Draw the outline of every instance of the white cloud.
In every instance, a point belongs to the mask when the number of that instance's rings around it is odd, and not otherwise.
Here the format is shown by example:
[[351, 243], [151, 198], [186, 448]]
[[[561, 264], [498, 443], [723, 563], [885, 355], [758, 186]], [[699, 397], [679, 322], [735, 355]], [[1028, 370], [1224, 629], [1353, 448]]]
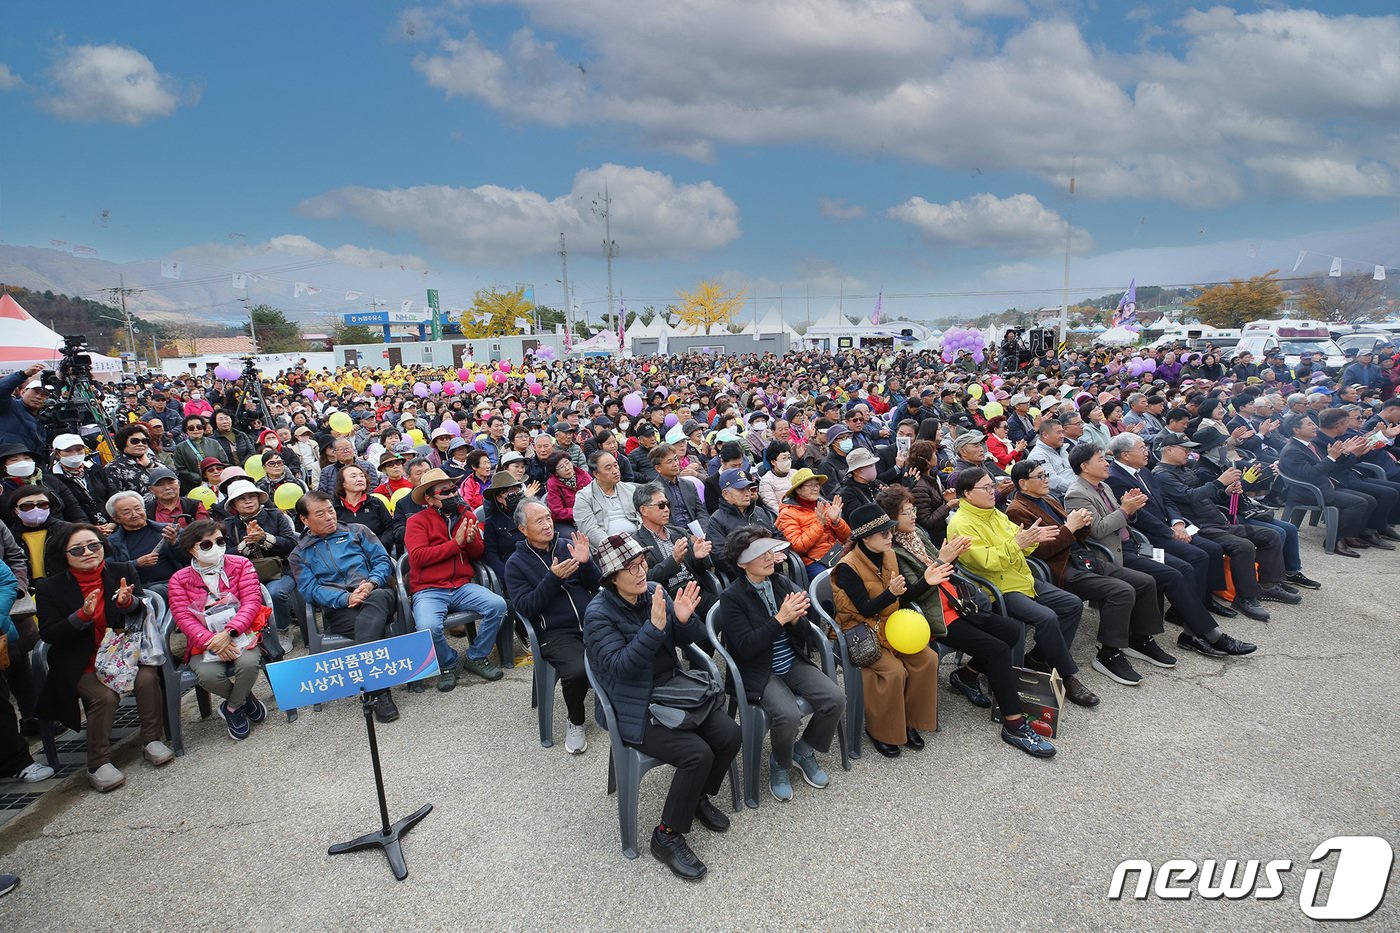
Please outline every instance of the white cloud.
[[607, 186], [611, 201], [611, 230], [621, 255], [645, 259], [683, 255], [724, 246], [740, 236], [739, 207], [711, 181], [678, 185], [670, 176], [640, 168], [607, 164], [577, 173], [569, 193], [552, 198], [533, 191], [486, 185], [470, 188], [423, 186], [395, 189], [377, 189], [354, 186], [337, 189], [303, 202], [298, 210], [316, 219], [349, 215], [389, 231], [408, 231], [435, 251], [451, 258], [473, 262], [546, 255], [557, 251], [561, 231], [577, 243], [601, 241], [605, 225], [593, 208]]
[[24, 83], [20, 75], [12, 71], [8, 65], [0, 63], [0, 92], [7, 91], [20, 87]]
[[363, 269], [397, 269], [425, 270], [429, 266], [424, 259], [414, 255], [394, 254], [381, 250], [347, 244], [332, 248], [320, 244], [300, 234], [284, 234], [260, 243], [213, 243], [190, 247], [173, 252], [171, 258], [193, 262], [218, 263], [240, 272], [236, 265], [254, 260], [265, 262], [268, 255], [273, 254], [328, 260], [346, 266]]
[[50, 91], [43, 101], [44, 108], [61, 119], [78, 122], [108, 122], [136, 126], [153, 118], [170, 116], [181, 104], [192, 104], [199, 99], [199, 91], [157, 71], [150, 59], [135, 49], [115, 44], [86, 45], [60, 49], [49, 75]]
[[[1067, 231], [1065, 219], [1030, 194], [1017, 194], [1004, 198], [982, 192], [966, 200], [940, 204], [933, 203], [916, 196], [888, 211], [890, 217], [914, 227], [926, 242], [970, 249], [987, 249], [1018, 256], [1040, 255], [1064, 249]], [[1076, 228], [1072, 232], [1071, 250], [1083, 253], [1093, 247], [1093, 240], [1086, 231]]]
[[1395, 169], [1375, 160], [1355, 165], [1352, 161], [1325, 157], [1281, 156], [1265, 156], [1245, 160], [1265, 187], [1283, 196], [1298, 195], [1315, 200], [1326, 200], [1351, 197], [1392, 197], [1400, 190]]
[[[414, 62], [430, 84], [450, 95], [477, 99], [520, 119], [555, 126], [604, 124], [634, 127], [647, 144], [711, 159], [717, 145], [818, 144], [855, 152], [893, 154], [950, 168], [1028, 172], [1063, 184], [1073, 161], [1083, 197], [1164, 198], [1197, 205], [1215, 205], [1276, 191], [1278, 171], [1256, 171], [1259, 159], [1328, 160], [1363, 181], [1339, 184], [1322, 172], [1294, 172], [1302, 197], [1331, 198], [1367, 188], [1367, 182], [1400, 165], [1391, 134], [1400, 121], [1400, 16], [1330, 16], [1310, 10], [1277, 9], [1245, 14], [1223, 7], [1188, 12], [1170, 31], [1181, 40], [1178, 53], [1092, 48], [1075, 24], [1055, 13], [1034, 16], [1016, 0], [692, 0], [642, 6], [628, 0], [515, 0], [529, 24], [501, 42], [487, 42], [474, 32], [441, 39]], [[1019, 17], [1005, 37], [984, 28], [986, 17]]]
[[840, 222], [847, 222], [864, 218], [867, 213], [866, 207], [859, 205], [849, 204], [842, 200], [824, 197], [819, 199], [819, 208], [822, 216]]

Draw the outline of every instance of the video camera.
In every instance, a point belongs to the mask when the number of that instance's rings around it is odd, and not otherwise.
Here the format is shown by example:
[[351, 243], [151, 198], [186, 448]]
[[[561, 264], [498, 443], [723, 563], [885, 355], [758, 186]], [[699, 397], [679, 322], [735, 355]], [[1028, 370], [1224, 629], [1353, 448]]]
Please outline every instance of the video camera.
[[96, 404], [96, 394], [92, 385], [93, 361], [88, 349], [85, 335], [64, 336], [64, 344], [60, 351], [60, 360], [56, 370], [44, 370], [40, 375], [41, 384], [49, 396], [49, 401], [39, 419], [48, 433], [50, 440], [62, 433], [80, 433], [84, 426], [98, 424], [109, 430], [108, 419]]

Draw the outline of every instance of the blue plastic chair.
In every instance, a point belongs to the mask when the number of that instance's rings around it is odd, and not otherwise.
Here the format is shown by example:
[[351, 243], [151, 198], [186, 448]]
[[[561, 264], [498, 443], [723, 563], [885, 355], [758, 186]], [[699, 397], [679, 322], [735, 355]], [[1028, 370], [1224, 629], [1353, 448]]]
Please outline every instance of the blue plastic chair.
[[[610, 741], [610, 753], [607, 793], [618, 795], [618, 811], [622, 850], [625, 857], [632, 860], [638, 857], [638, 803], [641, 778], [649, 771], [665, 763], [623, 743], [616, 725], [616, 719], [610, 698], [600, 686], [585, 652], [585, 672], [594, 691], [600, 719], [608, 730]], [[731, 762], [729, 770], [733, 807], [736, 813], [740, 808], [739, 772], [737, 759]], [[713, 677], [719, 678], [718, 671], [712, 660], [693, 644], [686, 646], [694, 659], [707, 667]]]

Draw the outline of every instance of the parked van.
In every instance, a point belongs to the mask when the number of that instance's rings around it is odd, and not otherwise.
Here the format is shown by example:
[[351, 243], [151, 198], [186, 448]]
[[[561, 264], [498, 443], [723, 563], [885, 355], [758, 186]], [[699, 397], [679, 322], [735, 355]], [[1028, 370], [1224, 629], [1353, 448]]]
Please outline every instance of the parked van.
[[1285, 364], [1291, 368], [1296, 366], [1304, 355], [1310, 357], [1315, 352], [1322, 352], [1329, 371], [1339, 371], [1347, 363], [1344, 355], [1331, 336], [1327, 323], [1307, 320], [1301, 321], [1256, 321], [1247, 323], [1242, 330], [1236, 353], [1248, 351], [1261, 360], [1266, 352], [1276, 348], [1281, 351]]

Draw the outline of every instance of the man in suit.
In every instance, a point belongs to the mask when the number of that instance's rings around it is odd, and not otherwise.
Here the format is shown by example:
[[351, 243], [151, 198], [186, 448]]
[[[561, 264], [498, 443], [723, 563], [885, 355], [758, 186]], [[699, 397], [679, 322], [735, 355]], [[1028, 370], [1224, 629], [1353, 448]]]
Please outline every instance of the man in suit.
[[1378, 524], [1384, 525], [1385, 521], [1374, 498], [1361, 492], [1343, 488], [1338, 477], [1348, 471], [1348, 467], [1340, 458], [1340, 444], [1333, 443], [1339, 454], [1335, 457], [1330, 449], [1326, 455], [1320, 453], [1313, 444], [1319, 433], [1318, 426], [1305, 415], [1289, 415], [1282, 428], [1293, 438], [1283, 449], [1279, 462], [1280, 471], [1286, 477], [1315, 486], [1321, 491], [1325, 505], [1337, 507], [1340, 514], [1335, 553], [1344, 557], [1359, 558], [1357, 544], [1363, 549], [1369, 547], [1369, 535], [1375, 535]]
[[638, 529], [631, 536], [649, 551], [650, 557], [649, 580], [659, 583], [670, 593], [691, 581], [699, 582], [702, 592], [700, 610], [707, 613], [720, 594], [712, 589], [710, 573], [715, 566], [712, 556], [713, 543], [710, 539], [691, 535], [688, 530], [669, 522], [671, 507], [659, 483], [653, 482], [634, 487], [632, 495], [634, 509], [640, 517]]
[[[1179, 646], [1210, 657], [1250, 654], [1257, 649], [1255, 645], [1238, 641], [1222, 631], [1200, 601], [1200, 594], [1194, 588], [1194, 574], [1188, 563], [1184, 568], [1190, 579], [1170, 563], [1168, 554], [1161, 563], [1139, 553], [1130, 545], [1129, 524], [1134, 523], [1149, 501], [1149, 495], [1138, 487], [1127, 488], [1120, 502], [1107, 483], [1111, 466], [1103, 452], [1088, 445], [1081, 445], [1070, 453], [1070, 464], [1076, 476], [1065, 496], [1065, 508], [1071, 510], [1087, 510], [1092, 517], [1088, 535], [1112, 553], [1116, 564], [1152, 577], [1159, 593], [1164, 593], [1171, 602], [1176, 619], [1185, 629], [1176, 639]], [[1152, 661], [1150, 657], [1131, 646], [1123, 650], [1126, 655]]]
[[1230, 568], [1236, 592], [1234, 608], [1259, 621], [1268, 621], [1269, 615], [1260, 604], [1263, 599], [1290, 604], [1301, 602], [1298, 595], [1279, 586], [1284, 580], [1282, 544], [1277, 532], [1272, 529], [1230, 522], [1219, 503], [1240, 480], [1240, 471], [1231, 468], [1214, 480], [1207, 480], [1186, 466], [1189, 451], [1198, 446], [1183, 435], [1165, 432], [1158, 439], [1159, 464], [1152, 473], [1157, 487], [1186, 520], [1200, 528], [1202, 534], [1218, 543], [1230, 559]]
[[1313, 442], [1313, 447], [1320, 454], [1336, 460], [1347, 469], [1335, 477], [1339, 485], [1352, 491], [1366, 494], [1375, 500], [1376, 506], [1369, 529], [1360, 536], [1369, 546], [1389, 550], [1394, 549], [1385, 539], [1400, 540], [1400, 536], [1390, 526], [1400, 521], [1400, 486], [1353, 469], [1360, 456], [1369, 451], [1370, 443], [1368, 437], [1352, 430], [1352, 412], [1342, 408], [1329, 408], [1318, 414], [1319, 435]]

